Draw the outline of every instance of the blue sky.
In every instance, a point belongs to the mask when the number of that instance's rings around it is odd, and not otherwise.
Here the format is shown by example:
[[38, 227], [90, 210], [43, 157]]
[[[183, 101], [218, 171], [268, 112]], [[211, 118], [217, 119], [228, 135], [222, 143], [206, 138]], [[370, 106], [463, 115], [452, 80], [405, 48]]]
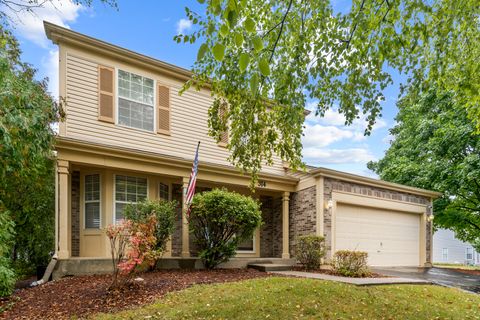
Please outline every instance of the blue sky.
[[[37, 10], [34, 15], [27, 13], [20, 14], [15, 33], [20, 41], [23, 54], [23, 60], [32, 64], [39, 70], [39, 77], [50, 77], [50, 89], [54, 95], [58, 93], [58, 50], [44, 35], [42, 20], [47, 20], [85, 34], [182, 67], [190, 68], [195, 59], [198, 45], [178, 44], [173, 41], [174, 35], [181, 31], [187, 32], [191, 27], [185, 17], [185, 5], [201, 13], [202, 8], [196, 0], [189, 1], [183, 0], [169, 1], [159, 0], [142, 1], [142, 6], [136, 1], [118, 0], [119, 11], [95, 1], [90, 9], [74, 5], [68, 0], [54, 0], [55, 7], [51, 6]], [[395, 105], [398, 93], [398, 87], [401, 76], [394, 74], [395, 84], [385, 90], [386, 101], [382, 102], [383, 116], [375, 125], [372, 135], [367, 137], [362, 135], [366, 124], [361, 119], [350, 126], [344, 126], [343, 116], [334, 110], [330, 110], [323, 118], [315, 117], [313, 112], [307, 119], [304, 143], [304, 159], [307, 164], [325, 167], [363, 175], [374, 176], [366, 167], [367, 161], [381, 158], [388, 145], [388, 129], [394, 125], [394, 118], [397, 112]], [[333, 3], [338, 10], [348, 8], [350, 1], [338, 0]], [[313, 109], [316, 102], [310, 101], [306, 107]]]

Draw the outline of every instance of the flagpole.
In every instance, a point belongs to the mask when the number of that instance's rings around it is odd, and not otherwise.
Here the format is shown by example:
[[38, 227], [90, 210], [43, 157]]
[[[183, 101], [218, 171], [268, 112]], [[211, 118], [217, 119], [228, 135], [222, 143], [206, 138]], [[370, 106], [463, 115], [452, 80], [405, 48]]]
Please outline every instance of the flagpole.
[[198, 170], [198, 154], [200, 143], [200, 141], [198, 141], [191, 172], [190, 177], [187, 183], [187, 177], [183, 177], [182, 208], [182, 248], [181, 257], [190, 257], [189, 242], [189, 217], [191, 201], [192, 201], [195, 190], [196, 178]]

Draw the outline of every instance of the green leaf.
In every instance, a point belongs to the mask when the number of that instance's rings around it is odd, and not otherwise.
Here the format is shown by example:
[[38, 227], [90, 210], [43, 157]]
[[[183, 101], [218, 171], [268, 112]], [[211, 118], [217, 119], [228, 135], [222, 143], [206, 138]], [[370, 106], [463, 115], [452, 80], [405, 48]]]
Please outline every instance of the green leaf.
[[262, 39], [259, 37], [257, 36], [252, 39], [254, 40], [252, 40], [255, 51], [257, 52], [261, 51], [264, 47], [264, 45]]
[[212, 22], [211, 24], [209, 24], [207, 31], [207, 35], [209, 35], [209, 36], [213, 34], [215, 31], [215, 26]]
[[203, 4], [205, 1], [206, 0], [196, 0], [201, 4]]
[[244, 39], [243, 35], [240, 33], [236, 33], [235, 36], [235, 43], [237, 47], [238, 47], [242, 46]]
[[244, 72], [248, 66], [250, 61], [250, 56], [246, 53], [242, 53], [239, 58], [239, 68], [241, 72]]
[[221, 36], [224, 37], [226, 37], [228, 35], [229, 31], [228, 27], [224, 24], [220, 27], [220, 31], [219, 31]]
[[203, 43], [200, 47], [197, 54], [197, 61], [199, 61], [203, 58], [205, 54], [208, 49], [208, 45], [205, 43]]
[[250, 89], [252, 93], [256, 93], [258, 88], [259, 80], [258, 75], [255, 73], [251, 76], [250, 81]]
[[247, 31], [251, 33], [253, 33], [256, 29], [256, 25], [253, 19], [249, 18], [247, 18], [244, 23], [244, 26]]
[[266, 58], [262, 58], [259, 62], [258, 67], [259, 65], [259, 69], [263, 76], [269, 76], [270, 74], [270, 68], [268, 60]]
[[223, 59], [225, 54], [225, 47], [223, 44], [217, 43], [213, 48], [213, 52], [212, 50], [215, 59], [220, 62], [224, 60]]

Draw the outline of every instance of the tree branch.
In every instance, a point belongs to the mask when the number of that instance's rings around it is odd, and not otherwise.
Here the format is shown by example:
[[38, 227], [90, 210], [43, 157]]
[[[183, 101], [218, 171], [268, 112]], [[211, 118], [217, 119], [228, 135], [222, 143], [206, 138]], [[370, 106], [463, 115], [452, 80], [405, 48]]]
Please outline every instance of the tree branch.
[[274, 53], [280, 39], [281, 35], [282, 34], [286, 18], [289, 13], [290, 10], [293, 2], [293, 0], [290, 0], [287, 10], [284, 15], [281, 22], [281, 26], [276, 40], [273, 46], [271, 55], [269, 60], [270, 64], [273, 58], [274, 54]]

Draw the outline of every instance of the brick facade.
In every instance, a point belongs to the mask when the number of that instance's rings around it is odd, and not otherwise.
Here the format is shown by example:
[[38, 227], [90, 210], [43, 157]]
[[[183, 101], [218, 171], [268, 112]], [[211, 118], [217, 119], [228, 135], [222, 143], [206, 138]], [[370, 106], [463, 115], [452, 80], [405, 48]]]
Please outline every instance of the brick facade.
[[282, 205], [280, 197], [262, 196], [260, 198], [263, 224], [260, 230], [260, 257], [275, 257], [280, 258], [282, 253]]
[[80, 254], [80, 171], [73, 171], [71, 175], [71, 253], [72, 257], [78, 257]]
[[177, 201], [176, 220], [175, 227], [174, 231], [172, 235], [172, 256], [177, 257], [181, 256], [182, 246], [182, 185], [178, 184], [172, 184], [172, 200]]
[[290, 212], [289, 221], [289, 233], [290, 253], [291, 257], [295, 257], [295, 251], [296, 239], [301, 236], [316, 233], [316, 187], [314, 186], [290, 194], [290, 204], [289, 208]]

